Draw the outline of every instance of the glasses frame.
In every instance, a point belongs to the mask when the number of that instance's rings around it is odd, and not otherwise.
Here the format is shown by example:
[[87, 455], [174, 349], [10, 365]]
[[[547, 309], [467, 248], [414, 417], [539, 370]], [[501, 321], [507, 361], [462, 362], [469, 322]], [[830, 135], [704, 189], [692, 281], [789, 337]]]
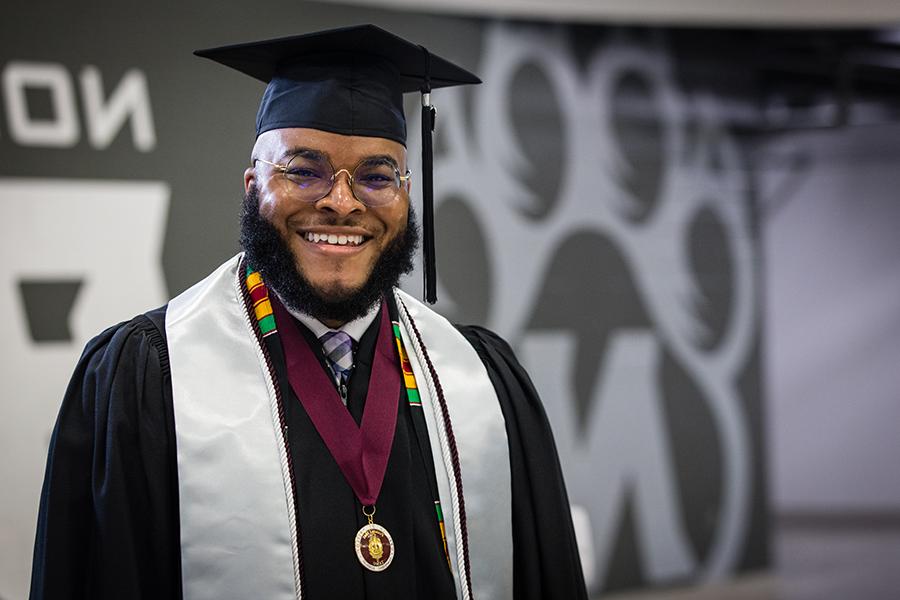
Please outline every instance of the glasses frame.
[[[326, 157], [326, 160], [331, 168], [332, 174], [328, 190], [321, 196], [308, 202], [313, 204], [328, 196], [333, 190], [338, 175], [342, 172], [347, 173], [351, 193], [356, 200], [367, 207], [373, 207], [386, 206], [394, 201], [372, 205], [365, 202], [356, 195], [353, 185], [354, 180], [352, 172], [345, 168], [335, 171], [333, 164]], [[291, 157], [287, 164], [281, 164], [272, 162], [259, 158], [254, 159], [254, 167], [256, 162], [261, 162], [277, 169], [292, 185], [296, 185], [287, 175], [289, 165], [297, 155]], [[401, 174], [398, 168], [393, 165], [388, 165], [392, 167], [400, 183], [398, 190], [403, 188], [407, 184], [411, 178], [411, 171], [407, 169], [405, 174]], [[369, 159], [363, 158], [353, 169], [354, 172]]]

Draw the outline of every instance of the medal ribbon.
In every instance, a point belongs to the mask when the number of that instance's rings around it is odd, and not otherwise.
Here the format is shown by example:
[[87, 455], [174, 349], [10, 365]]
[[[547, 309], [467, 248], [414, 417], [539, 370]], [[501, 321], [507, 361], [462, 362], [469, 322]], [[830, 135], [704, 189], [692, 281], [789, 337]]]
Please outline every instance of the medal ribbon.
[[396, 426], [401, 377], [396, 365], [396, 356], [386, 302], [382, 303], [379, 328], [371, 374], [361, 424], [359, 428], [342, 402], [333, 384], [299, 331], [295, 322], [273, 294], [270, 298], [284, 350], [288, 377], [291, 386], [361, 504], [365, 506], [375, 504], [382, 486]]

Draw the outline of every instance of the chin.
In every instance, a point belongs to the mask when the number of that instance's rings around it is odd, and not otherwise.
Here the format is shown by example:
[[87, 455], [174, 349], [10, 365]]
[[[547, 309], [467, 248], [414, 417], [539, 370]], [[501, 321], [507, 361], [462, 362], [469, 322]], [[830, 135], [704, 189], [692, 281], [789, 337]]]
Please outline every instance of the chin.
[[351, 287], [333, 286], [325, 288], [313, 286], [312, 291], [321, 298], [324, 302], [333, 303], [337, 303], [344, 302], [352, 298], [359, 291], [359, 287], [349, 288]]
[[362, 283], [353, 284], [346, 282], [330, 279], [324, 282], [318, 282], [314, 279], [307, 277], [303, 271], [298, 269], [298, 273], [308, 281], [311, 289], [322, 301], [332, 303], [344, 302], [354, 297], [363, 287]]

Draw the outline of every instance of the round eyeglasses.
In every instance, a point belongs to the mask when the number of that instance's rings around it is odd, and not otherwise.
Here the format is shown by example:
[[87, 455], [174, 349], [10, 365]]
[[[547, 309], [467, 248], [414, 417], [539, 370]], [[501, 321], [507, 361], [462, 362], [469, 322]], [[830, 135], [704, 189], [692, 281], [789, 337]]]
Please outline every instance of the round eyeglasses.
[[333, 166], [326, 158], [315, 153], [294, 155], [286, 164], [273, 163], [259, 158], [253, 160], [267, 164], [279, 170], [287, 180], [294, 184], [293, 188], [295, 196], [302, 201], [311, 203], [319, 201], [330, 193], [337, 177], [341, 172], [347, 173], [352, 193], [357, 200], [370, 208], [389, 204], [398, 198], [401, 187], [405, 185], [412, 175], [409, 171], [402, 175], [397, 167], [385, 157], [375, 157], [362, 160], [352, 171], [341, 169], [335, 172]]

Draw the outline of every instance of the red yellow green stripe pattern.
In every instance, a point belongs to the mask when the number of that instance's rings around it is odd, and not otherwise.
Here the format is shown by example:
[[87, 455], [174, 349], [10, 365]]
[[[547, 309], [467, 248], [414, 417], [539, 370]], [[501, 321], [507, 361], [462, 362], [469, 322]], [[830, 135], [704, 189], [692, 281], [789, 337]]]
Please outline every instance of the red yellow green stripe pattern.
[[447, 542], [445, 526], [440, 501], [434, 501], [435, 506], [442, 540], [443, 546], [448, 563], [452, 569], [450, 562], [449, 552]]
[[245, 279], [246, 287], [250, 296], [252, 305], [261, 332], [264, 337], [277, 332], [275, 320], [271, 303], [269, 298], [267, 289], [263, 282], [261, 275], [248, 266], [246, 270]]
[[413, 372], [401, 339], [400, 328], [400, 324], [395, 321], [392, 323], [403, 375], [404, 382], [410, 407], [415, 406], [421, 407], [421, 401]]
[[[404, 384], [406, 389], [408, 401], [411, 407], [421, 407], [422, 406], [414, 374], [402, 341], [400, 324], [393, 320], [392, 325], [403, 375]], [[446, 535], [446, 530], [440, 501], [434, 500], [435, 508], [442, 541], [445, 553], [448, 563], [451, 567]]]

